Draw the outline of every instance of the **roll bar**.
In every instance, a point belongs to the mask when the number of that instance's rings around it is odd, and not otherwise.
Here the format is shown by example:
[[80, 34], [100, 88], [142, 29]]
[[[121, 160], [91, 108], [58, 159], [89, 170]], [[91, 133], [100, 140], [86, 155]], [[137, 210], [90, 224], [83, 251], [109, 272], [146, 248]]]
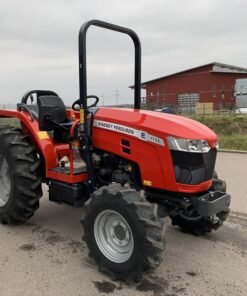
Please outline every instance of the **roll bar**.
[[81, 27], [79, 33], [79, 77], [80, 99], [79, 97], [80, 103], [80, 108], [84, 110], [84, 118], [86, 118], [87, 108], [87, 76], [86, 53], [86, 36], [88, 28], [93, 25], [99, 27], [115, 31], [126, 34], [130, 36], [134, 44], [135, 50], [135, 61], [134, 84], [134, 109], [140, 109], [141, 105], [141, 44], [138, 36], [133, 30], [123, 27], [98, 20], [91, 20], [84, 23]]

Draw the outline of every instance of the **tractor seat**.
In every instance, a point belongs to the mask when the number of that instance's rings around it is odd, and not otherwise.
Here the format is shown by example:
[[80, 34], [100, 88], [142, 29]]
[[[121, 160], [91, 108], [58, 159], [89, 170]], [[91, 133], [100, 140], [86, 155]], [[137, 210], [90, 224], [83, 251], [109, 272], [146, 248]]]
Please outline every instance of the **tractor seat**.
[[66, 109], [65, 105], [63, 101], [60, 97], [51, 95], [45, 96], [39, 96], [37, 99], [38, 108], [39, 114], [39, 122], [42, 123], [41, 121], [48, 117], [60, 124], [60, 123], [64, 123], [68, 121], [67, 118]]
[[[70, 140], [69, 132], [70, 134], [70, 129], [73, 123], [72, 121], [68, 120], [65, 105], [61, 98], [57, 96], [49, 95], [44, 96], [40, 96], [37, 98], [39, 129], [45, 131], [54, 131], [54, 139], [58, 142], [62, 143], [66, 143]], [[36, 109], [32, 109], [33, 112], [36, 112]]]
[[45, 116], [49, 115], [54, 120], [58, 122], [59, 123], [63, 123], [67, 122], [67, 119], [66, 108], [61, 98], [57, 96], [49, 95], [45, 96], [41, 96], [37, 98], [37, 104], [25, 104], [23, 103], [17, 104], [17, 110], [25, 110], [30, 112], [36, 120], [39, 120], [40, 110], [42, 107], [42, 110], [46, 109], [47, 112], [43, 113], [44, 117]]

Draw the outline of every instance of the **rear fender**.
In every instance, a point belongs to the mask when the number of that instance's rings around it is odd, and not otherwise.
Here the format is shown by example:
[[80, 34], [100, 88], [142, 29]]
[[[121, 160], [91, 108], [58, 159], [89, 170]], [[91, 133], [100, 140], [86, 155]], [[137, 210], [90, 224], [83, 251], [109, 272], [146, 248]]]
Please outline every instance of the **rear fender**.
[[24, 134], [26, 134], [30, 137], [31, 141], [36, 148], [37, 152], [39, 152], [45, 161], [46, 167], [46, 173], [51, 168], [56, 166], [56, 146], [53, 141], [53, 139], [49, 136], [47, 132], [40, 131], [39, 128], [38, 121], [32, 119], [30, 115], [26, 112], [13, 110], [0, 110], [0, 118], [14, 118], [20, 121], [22, 129]]

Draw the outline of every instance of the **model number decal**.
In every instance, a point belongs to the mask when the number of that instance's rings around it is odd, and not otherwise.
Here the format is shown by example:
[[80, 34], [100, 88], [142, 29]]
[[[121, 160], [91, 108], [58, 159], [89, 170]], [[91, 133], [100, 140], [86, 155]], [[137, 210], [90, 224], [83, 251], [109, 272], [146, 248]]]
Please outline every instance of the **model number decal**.
[[141, 139], [141, 140], [150, 142], [154, 143], [158, 145], [165, 146], [163, 139], [160, 138], [150, 134], [144, 131], [138, 130], [133, 128], [118, 124], [105, 121], [98, 120], [94, 120], [93, 126], [100, 128], [114, 131], [125, 134]]

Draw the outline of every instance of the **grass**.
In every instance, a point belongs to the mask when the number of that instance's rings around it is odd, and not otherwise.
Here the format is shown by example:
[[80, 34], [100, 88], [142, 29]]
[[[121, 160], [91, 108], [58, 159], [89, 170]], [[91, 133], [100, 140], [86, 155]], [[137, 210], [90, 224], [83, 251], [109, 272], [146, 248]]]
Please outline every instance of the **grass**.
[[219, 137], [220, 149], [235, 150], [247, 151], [247, 135], [220, 135]]
[[14, 118], [0, 118], [0, 126], [10, 125], [11, 126], [16, 127], [20, 127], [20, 123], [19, 120], [18, 120]]
[[235, 134], [243, 135], [247, 135], [247, 115], [195, 115], [190, 117], [201, 122], [209, 127], [214, 130], [217, 134], [232, 135], [237, 135]]
[[228, 114], [230, 115], [195, 115], [191, 116], [191, 118], [201, 122], [211, 128], [219, 136], [220, 144], [220, 148], [223, 149], [236, 150], [240, 150], [247, 151], [247, 115], [234, 115]]

